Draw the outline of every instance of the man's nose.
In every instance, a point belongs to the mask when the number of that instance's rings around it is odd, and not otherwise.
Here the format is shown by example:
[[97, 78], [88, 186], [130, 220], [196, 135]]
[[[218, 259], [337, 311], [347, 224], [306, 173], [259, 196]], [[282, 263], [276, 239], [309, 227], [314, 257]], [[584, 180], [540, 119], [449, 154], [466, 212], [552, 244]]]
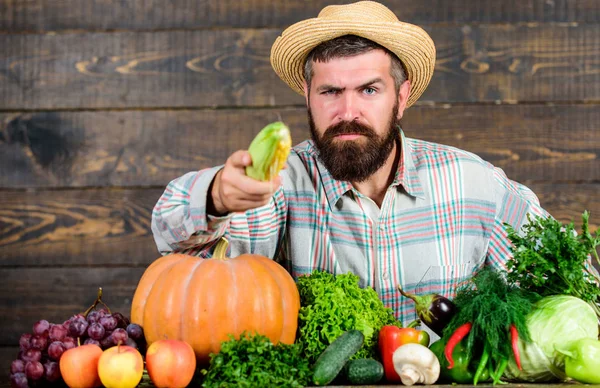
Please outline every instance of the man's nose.
[[350, 93], [345, 93], [340, 100], [340, 110], [339, 115], [340, 121], [345, 121], [350, 122], [358, 119], [360, 110], [357, 102], [355, 97]]

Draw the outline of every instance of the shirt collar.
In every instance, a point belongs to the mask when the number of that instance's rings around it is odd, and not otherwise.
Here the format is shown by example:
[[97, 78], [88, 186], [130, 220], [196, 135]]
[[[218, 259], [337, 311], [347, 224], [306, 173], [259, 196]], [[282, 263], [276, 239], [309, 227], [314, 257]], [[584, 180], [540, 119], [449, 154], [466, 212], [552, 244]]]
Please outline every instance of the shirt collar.
[[[423, 199], [425, 194], [416, 169], [413, 150], [410, 145], [406, 140], [403, 130], [399, 127], [401, 142], [401, 159], [393, 181], [390, 187], [397, 187], [402, 186], [409, 195]], [[317, 157], [317, 166], [330, 208], [333, 210], [339, 199], [348, 192], [352, 193], [353, 187], [349, 181], [343, 181], [335, 180]], [[315, 155], [318, 152], [314, 149]]]

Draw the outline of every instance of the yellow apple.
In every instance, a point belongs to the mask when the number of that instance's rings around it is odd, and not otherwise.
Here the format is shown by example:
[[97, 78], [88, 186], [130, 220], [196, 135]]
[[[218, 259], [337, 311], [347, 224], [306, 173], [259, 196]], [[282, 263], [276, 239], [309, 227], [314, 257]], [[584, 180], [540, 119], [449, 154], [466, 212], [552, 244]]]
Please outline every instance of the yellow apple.
[[193, 349], [188, 343], [180, 340], [172, 340], [166, 339], [156, 341], [149, 346], [146, 353], [146, 368], [150, 378], [154, 385], [159, 388], [167, 387], [172, 388], [178, 388], [187, 387], [190, 383], [193, 377], [196, 366], [196, 357]]
[[98, 361], [98, 374], [103, 385], [108, 388], [133, 388], [137, 386], [141, 380], [143, 374], [144, 366], [143, 358], [137, 349], [129, 346], [117, 345], [105, 350]]

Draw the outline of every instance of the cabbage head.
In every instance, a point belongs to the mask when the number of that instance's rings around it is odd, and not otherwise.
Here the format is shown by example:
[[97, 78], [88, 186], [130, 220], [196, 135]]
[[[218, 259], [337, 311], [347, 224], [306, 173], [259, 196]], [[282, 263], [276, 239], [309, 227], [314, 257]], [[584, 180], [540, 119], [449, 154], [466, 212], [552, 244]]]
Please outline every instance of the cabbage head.
[[597, 317], [592, 307], [586, 302], [576, 297], [567, 295], [551, 295], [543, 298], [536, 302], [535, 307], [527, 316], [526, 323], [529, 330], [532, 342], [526, 343], [520, 340], [518, 345], [521, 357], [522, 371], [518, 369], [512, 356], [503, 376], [507, 380], [517, 381], [542, 382], [561, 381], [566, 379], [565, 368], [565, 356], [555, 349], [568, 349], [570, 344], [582, 338], [590, 338], [597, 339], [599, 334]]

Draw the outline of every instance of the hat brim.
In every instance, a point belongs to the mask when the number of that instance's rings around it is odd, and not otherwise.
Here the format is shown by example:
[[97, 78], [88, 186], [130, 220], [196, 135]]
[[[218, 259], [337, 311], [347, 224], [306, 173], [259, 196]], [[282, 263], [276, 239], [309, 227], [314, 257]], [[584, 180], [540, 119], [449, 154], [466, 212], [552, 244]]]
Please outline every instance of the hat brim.
[[413, 24], [401, 22], [381, 22], [377, 23], [352, 20], [329, 20], [321, 18], [314, 18], [299, 22], [289, 27], [275, 41], [272, 47], [270, 59], [272, 67], [279, 77], [298, 93], [304, 96], [304, 63], [310, 51], [321, 43], [345, 35], [357, 35], [375, 42], [391, 51], [401, 60], [405, 67], [411, 84], [411, 91], [406, 107], [413, 105], [423, 93], [431, 80], [434, 70], [436, 54], [435, 46], [429, 35], [421, 28]]

